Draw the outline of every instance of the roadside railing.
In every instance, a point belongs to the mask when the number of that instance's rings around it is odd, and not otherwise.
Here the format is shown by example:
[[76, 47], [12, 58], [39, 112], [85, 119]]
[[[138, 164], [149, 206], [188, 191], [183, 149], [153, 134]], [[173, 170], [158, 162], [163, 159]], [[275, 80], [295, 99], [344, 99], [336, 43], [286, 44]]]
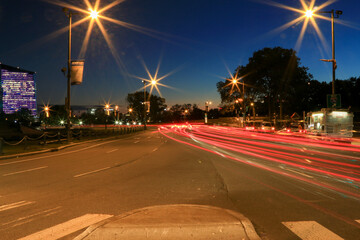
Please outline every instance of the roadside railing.
[[[67, 135], [65, 131], [60, 129], [58, 130], [51, 130], [48, 132], [44, 132], [42, 135], [34, 137], [28, 136], [26, 135], [21, 138], [23, 139], [7, 139], [0, 137], [0, 155], [4, 155], [4, 147], [17, 147], [22, 146], [23, 150], [27, 150], [30, 145], [45, 145], [49, 144], [56, 143], [60, 144], [67, 141]], [[143, 130], [143, 126], [124, 126], [115, 128], [107, 129], [72, 129], [71, 134], [71, 139], [77, 140], [98, 138], [116, 136], [133, 133]]]

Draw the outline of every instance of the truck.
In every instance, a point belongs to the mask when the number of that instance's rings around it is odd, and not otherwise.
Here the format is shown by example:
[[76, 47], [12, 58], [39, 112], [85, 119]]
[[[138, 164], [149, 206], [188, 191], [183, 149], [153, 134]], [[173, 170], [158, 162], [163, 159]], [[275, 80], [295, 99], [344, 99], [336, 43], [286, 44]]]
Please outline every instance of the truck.
[[311, 112], [307, 113], [307, 116], [305, 122], [305, 126], [307, 133], [312, 134], [332, 137], [341, 138], [352, 138], [353, 134], [353, 122], [354, 114], [349, 112], [349, 110], [345, 109], [324, 108], [319, 111]]

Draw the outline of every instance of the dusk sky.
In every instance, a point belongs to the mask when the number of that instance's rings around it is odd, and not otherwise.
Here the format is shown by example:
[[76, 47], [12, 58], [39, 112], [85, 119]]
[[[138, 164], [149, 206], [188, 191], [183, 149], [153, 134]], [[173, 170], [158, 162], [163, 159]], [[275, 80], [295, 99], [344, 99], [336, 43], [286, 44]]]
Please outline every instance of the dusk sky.
[[[272, 1], [246, 0], [126, 0], [101, 14], [108, 17], [154, 31], [145, 30], [146, 34], [100, 19], [111, 39], [113, 53], [95, 23], [85, 57], [85, 66], [84, 81], [82, 85], [72, 87], [72, 105], [103, 104], [108, 101], [113, 104], [119, 104], [124, 110], [127, 105], [125, 99], [127, 94], [142, 88], [142, 81], [132, 76], [148, 78], [142, 63], [142, 59], [153, 75], [160, 60], [159, 76], [172, 73], [160, 82], [172, 88], [159, 88], [169, 107], [174, 104], [195, 103], [204, 109], [204, 102], [211, 99], [213, 108], [220, 104], [220, 97], [216, 88], [216, 83], [229, 76], [227, 68], [232, 72], [238, 65], [246, 65], [253, 52], [268, 47], [294, 48], [304, 22], [300, 22], [282, 31], [274, 31], [279, 27], [299, 17], [300, 13], [278, 7], [274, 2], [302, 10], [301, 0], [276, 0]], [[37, 103], [63, 104], [66, 93], [66, 79], [60, 69], [67, 65], [67, 31], [53, 36], [56, 31], [68, 26], [68, 19], [63, 12], [61, 5], [51, 4], [58, 1], [22, 0], [0, 0], [0, 63], [10, 65], [37, 72]], [[322, 10], [328, 11], [332, 9], [344, 11], [335, 25], [337, 72], [337, 79], [346, 79], [360, 76], [360, 0], [337, 0]], [[324, 46], [311, 24], [307, 28], [300, 48], [296, 49], [302, 65], [308, 67], [315, 80], [331, 82], [331, 64], [318, 59], [331, 59], [331, 22], [317, 18], [316, 21], [326, 41]], [[73, 60], [78, 58], [90, 21], [73, 28], [72, 49]], [[87, 10], [84, 0], [64, 0], [59, 2], [67, 3]], [[116, 0], [100, 0], [100, 9], [107, 5]], [[319, 6], [327, 1], [317, 0], [314, 6]], [[74, 16], [74, 23], [84, 16]], [[124, 67], [120, 67], [116, 58], [121, 60]], [[322, 15], [330, 18], [330, 13]], [[94, 6], [95, 0], [89, 2]]]

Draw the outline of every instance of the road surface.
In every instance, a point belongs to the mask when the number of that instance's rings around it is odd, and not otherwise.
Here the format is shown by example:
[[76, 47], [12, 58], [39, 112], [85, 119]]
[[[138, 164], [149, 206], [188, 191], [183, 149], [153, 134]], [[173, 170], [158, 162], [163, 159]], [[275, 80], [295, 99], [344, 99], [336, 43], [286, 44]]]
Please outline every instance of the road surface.
[[316, 239], [360, 239], [360, 146], [347, 143], [332, 142], [292, 135], [251, 132], [229, 127], [168, 125], [116, 139], [111, 139], [88, 143], [56, 152], [0, 161], [0, 239], [71, 239], [91, 224], [131, 210], [148, 206], [167, 204], [197, 204], [210, 205], [238, 211], [250, 219], [262, 239]]

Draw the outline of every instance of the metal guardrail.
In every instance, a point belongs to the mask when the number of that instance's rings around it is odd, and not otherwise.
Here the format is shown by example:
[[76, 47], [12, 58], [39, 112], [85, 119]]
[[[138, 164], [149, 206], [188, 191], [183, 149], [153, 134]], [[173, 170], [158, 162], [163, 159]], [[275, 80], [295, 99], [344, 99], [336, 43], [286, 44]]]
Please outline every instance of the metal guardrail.
[[[24, 150], [28, 149], [29, 142], [36, 142], [39, 144], [45, 145], [49, 143], [60, 143], [67, 140], [67, 134], [62, 134], [59, 130], [57, 133], [52, 135], [47, 132], [43, 133], [40, 137], [33, 138], [26, 135], [19, 141], [15, 142], [6, 141], [4, 138], [0, 137], [0, 155], [3, 155], [4, 146], [8, 145], [9, 146], [17, 146], [24, 143]], [[71, 132], [71, 138], [79, 140], [84, 137], [95, 137], [95, 138], [103, 136], [116, 135], [120, 135], [127, 134], [143, 130], [143, 126], [129, 126], [125, 127], [122, 127], [104, 130], [80, 129], [78, 132], [74, 131]]]

